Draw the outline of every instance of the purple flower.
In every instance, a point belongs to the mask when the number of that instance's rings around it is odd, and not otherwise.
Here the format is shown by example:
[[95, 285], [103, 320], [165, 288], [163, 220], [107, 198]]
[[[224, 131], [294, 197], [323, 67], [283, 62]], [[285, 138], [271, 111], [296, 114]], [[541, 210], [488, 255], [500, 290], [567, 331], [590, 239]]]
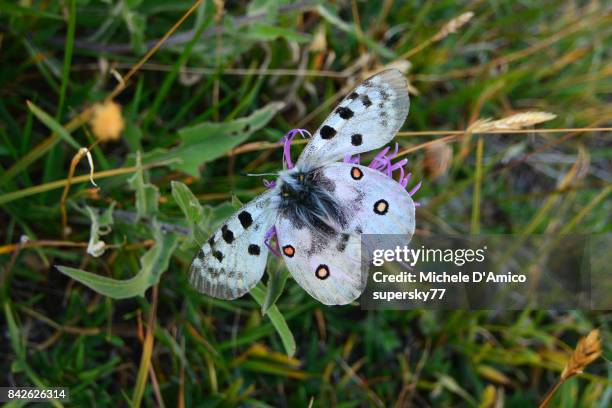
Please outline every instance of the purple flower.
[[[412, 174], [405, 169], [408, 162], [406, 158], [393, 163], [393, 159], [397, 156], [399, 148], [398, 142], [396, 143], [393, 153], [389, 154], [390, 146], [383, 149], [376, 155], [368, 166], [368, 167], [381, 172], [385, 174], [389, 177], [393, 177], [394, 172], [399, 171], [399, 175], [398, 182], [402, 187], [406, 188]], [[355, 156], [346, 155], [343, 160], [345, 163], [360, 164], [360, 160], [359, 155]], [[420, 182], [408, 192], [412, 197], [420, 188], [422, 183]], [[416, 202], [414, 206], [418, 206]]]
[[311, 138], [311, 133], [304, 129], [293, 129], [283, 136], [280, 141], [283, 145], [283, 161], [286, 165], [288, 169], [293, 169], [294, 165], [291, 160], [290, 150], [291, 148], [291, 143], [293, 139], [298, 133], [304, 138], [306, 133]]
[[263, 178], [263, 183], [266, 188], [269, 189], [273, 189], [276, 185], [276, 181], [271, 181], [264, 179]]
[[[280, 251], [280, 247], [278, 241], [276, 237], [277, 233], [274, 225], [265, 233], [264, 238], [264, 242], [265, 244], [268, 248], [276, 257], [280, 257], [281, 256]], [[270, 245], [270, 241], [273, 239], [271, 238], [275, 238], [274, 243]]]

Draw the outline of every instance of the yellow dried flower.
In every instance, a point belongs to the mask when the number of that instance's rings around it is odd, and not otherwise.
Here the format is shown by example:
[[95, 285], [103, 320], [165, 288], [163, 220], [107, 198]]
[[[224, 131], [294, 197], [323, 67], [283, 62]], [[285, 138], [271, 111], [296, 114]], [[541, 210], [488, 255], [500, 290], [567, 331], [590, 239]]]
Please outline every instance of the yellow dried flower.
[[96, 104], [93, 108], [93, 115], [90, 123], [95, 139], [101, 142], [115, 141], [119, 138], [124, 128], [124, 123], [122, 115], [121, 106], [113, 101], [108, 101]]

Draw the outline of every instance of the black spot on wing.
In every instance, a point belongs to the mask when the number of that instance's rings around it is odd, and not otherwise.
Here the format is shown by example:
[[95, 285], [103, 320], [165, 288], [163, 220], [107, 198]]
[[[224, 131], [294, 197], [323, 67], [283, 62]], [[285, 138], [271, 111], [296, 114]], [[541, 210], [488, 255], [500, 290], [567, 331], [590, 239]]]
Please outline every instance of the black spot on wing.
[[213, 256], [221, 263], [224, 257], [224, 256], [221, 251], [216, 250], [212, 252]]
[[215, 244], [214, 235], [213, 235], [209, 238], [208, 242], [212, 250], [212, 248], [213, 248]]
[[197, 258], [201, 261], [204, 261], [205, 260], [205, 256], [204, 251], [200, 249], [197, 254]]
[[243, 228], [246, 229], [254, 222], [250, 213], [246, 211], [243, 211], [239, 213], [238, 218]]
[[254, 244], [250, 244], [248, 248], [248, 252], [250, 255], [254, 255], [256, 256], [260, 254], [260, 248], [259, 246]]
[[364, 106], [367, 108], [372, 105], [372, 101], [370, 99], [367, 95], [362, 95], [361, 98], [361, 100]]
[[339, 107], [336, 109], [336, 113], [343, 119], [347, 120], [353, 117], [354, 113], [350, 108], [346, 107]]
[[347, 99], [353, 100], [358, 98], [359, 96], [360, 95], [356, 92], [353, 92], [347, 96]]
[[221, 230], [222, 232], [222, 236], [226, 243], [231, 244], [234, 240], [234, 235], [232, 231], [226, 226], [228, 225], [223, 225], [222, 229]]
[[362, 144], [363, 140], [363, 138], [361, 134], [357, 133], [351, 136], [351, 144], [354, 146], [358, 146]]
[[344, 252], [344, 251], [346, 248], [350, 235], [345, 233], [342, 233], [340, 236], [340, 240], [336, 248], [339, 252]]
[[330, 126], [326, 125], [325, 125], [321, 128], [320, 133], [322, 138], [327, 140], [333, 138], [336, 134], [337, 133], [335, 129]]

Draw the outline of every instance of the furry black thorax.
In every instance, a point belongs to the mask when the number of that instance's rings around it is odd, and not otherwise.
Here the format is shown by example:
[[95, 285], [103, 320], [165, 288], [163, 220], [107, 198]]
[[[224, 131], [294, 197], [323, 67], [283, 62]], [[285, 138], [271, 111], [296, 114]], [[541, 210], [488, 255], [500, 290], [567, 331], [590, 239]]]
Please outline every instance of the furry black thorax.
[[319, 168], [306, 171], [295, 170], [279, 180], [279, 204], [278, 208], [281, 214], [292, 222], [297, 229], [305, 227], [325, 235], [334, 235], [338, 229], [347, 226], [347, 215], [334, 197], [335, 183], [323, 175], [322, 170]]

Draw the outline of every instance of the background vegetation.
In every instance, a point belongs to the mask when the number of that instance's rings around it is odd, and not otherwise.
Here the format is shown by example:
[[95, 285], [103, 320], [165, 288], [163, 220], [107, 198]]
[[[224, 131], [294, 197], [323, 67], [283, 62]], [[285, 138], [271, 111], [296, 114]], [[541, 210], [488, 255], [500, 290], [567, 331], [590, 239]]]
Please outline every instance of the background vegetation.
[[[557, 379], [578, 339], [597, 326], [603, 331], [604, 355], [609, 355], [609, 312], [524, 310], [520, 312], [454, 311], [362, 312], [359, 306], [325, 307], [304, 293], [274, 258], [269, 263], [267, 283], [241, 299], [226, 303], [199, 294], [188, 285], [186, 272], [199, 240], [232, 210], [264, 189], [260, 179], [239, 176], [241, 172], [267, 172], [281, 169], [281, 152], [276, 143], [286, 131], [299, 126], [314, 130], [354, 81], [389, 63], [406, 70], [413, 98], [405, 131], [458, 131], [486, 117], [501, 119], [524, 109], [551, 112], [558, 116], [538, 128], [606, 127], [611, 121], [610, 6], [598, 1], [333, 1], [204, 1], [134, 76], [125, 74], [192, 5], [191, 0], [153, 1], [0, 1], [0, 137], [0, 193], [1, 385], [70, 387], [73, 405], [185, 405], [330, 406], [535, 406]], [[427, 142], [450, 134], [402, 134], [396, 139], [409, 159], [414, 179], [423, 180], [417, 214], [418, 233], [610, 233], [611, 145], [607, 131], [530, 132], [468, 136], [433, 145]], [[612, 366], [600, 358], [582, 375], [568, 380], [554, 396], [551, 406], [608, 407], [612, 398]], [[78, 149], [96, 144], [91, 150], [99, 190], [89, 183], [86, 154]], [[111, 97], [123, 108], [97, 106], [115, 90]], [[66, 273], [94, 287], [107, 297], [69, 278]]]

